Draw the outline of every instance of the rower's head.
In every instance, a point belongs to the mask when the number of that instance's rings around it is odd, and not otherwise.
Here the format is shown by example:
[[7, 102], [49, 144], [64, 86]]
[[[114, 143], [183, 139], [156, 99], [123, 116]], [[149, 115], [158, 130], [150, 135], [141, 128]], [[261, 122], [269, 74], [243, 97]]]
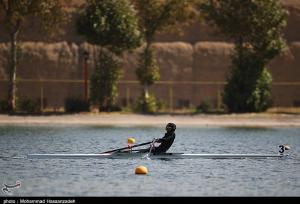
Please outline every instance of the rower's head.
[[174, 132], [176, 129], [176, 125], [173, 123], [168, 123], [166, 126], [166, 131], [169, 132]]

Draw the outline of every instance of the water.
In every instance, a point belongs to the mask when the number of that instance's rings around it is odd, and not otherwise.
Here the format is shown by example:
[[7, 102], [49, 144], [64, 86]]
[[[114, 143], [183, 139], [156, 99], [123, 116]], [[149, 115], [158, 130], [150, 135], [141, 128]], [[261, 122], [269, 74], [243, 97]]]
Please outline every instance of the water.
[[[17, 180], [21, 181], [21, 187], [12, 190], [10, 195], [15, 196], [300, 196], [300, 128], [197, 128], [177, 127], [175, 143], [168, 152], [203, 153], [277, 153], [279, 144], [288, 144], [292, 147], [290, 151], [291, 157], [284, 159], [190, 159], [168, 160], [129, 159], [119, 160], [104, 159], [66, 160], [28, 160], [23, 157], [30, 153], [96, 153], [125, 146], [128, 137], [135, 137], [138, 143], [150, 141], [154, 138], [163, 136], [165, 130], [154, 127], [108, 127], [86, 126], [64, 126], [60, 125], [40, 126], [0, 125], [0, 156], [12, 156], [16, 158], [0, 158], [0, 189], [6, 184], [15, 184]], [[134, 175], [135, 168], [140, 165], [145, 165], [149, 171], [149, 175]], [[1, 191], [0, 190], [0, 196], [10, 196]]]

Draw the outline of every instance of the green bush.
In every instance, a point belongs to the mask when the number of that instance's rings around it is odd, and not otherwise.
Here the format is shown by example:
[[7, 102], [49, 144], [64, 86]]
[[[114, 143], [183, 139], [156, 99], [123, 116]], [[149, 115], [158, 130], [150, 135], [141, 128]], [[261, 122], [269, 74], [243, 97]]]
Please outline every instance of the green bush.
[[99, 111], [103, 111], [102, 112], [104, 111], [107, 112], [117, 112], [122, 111], [122, 108], [116, 105], [111, 105], [113, 106], [109, 106], [107, 107], [103, 106], [99, 108]]
[[265, 69], [264, 69], [262, 73], [257, 82], [257, 84], [256, 88], [252, 94], [251, 100], [253, 104], [251, 105], [254, 107], [254, 111], [256, 112], [260, 112], [265, 111], [269, 108], [272, 102], [271, 101], [271, 89], [272, 77], [270, 73]]
[[143, 96], [139, 97], [134, 111], [149, 114], [150, 112], [150, 114], [154, 113], [158, 111], [158, 106], [157, 101], [154, 95], [150, 94], [148, 98], [144, 98]]
[[20, 98], [22, 99], [18, 99], [16, 104], [16, 108], [17, 112], [32, 113], [36, 113], [40, 112], [41, 107], [40, 104], [39, 100], [35, 100], [27, 98]]
[[0, 103], [0, 113], [7, 113], [9, 110], [8, 104], [7, 100], [1, 100]]
[[89, 102], [87, 102], [84, 100], [80, 98], [74, 98], [70, 97], [72, 98], [67, 98], [65, 101], [65, 112], [70, 113], [86, 112], [89, 111]]
[[167, 110], [168, 106], [168, 105], [164, 100], [158, 99], [157, 100], [157, 107], [158, 111], [165, 110]]
[[196, 112], [207, 113], [211, 110], [211, 106], [208, 100], [203, 100], [196, 108]]
[[[223, 101], [226, 107], [229, 112], [260, 112], [266, 110], [270, 103], [270, 93], [271, 75], [266, 72], [265, 67], [277, 56], [284, 51], [287, 46], [283, 33], [285, 26], [286, 28], [289, 13], [282, 5], [280, 0], [252, 1], [232, 1], [216, 0], [214, 1], [203, 1], [200, 7], [203, 15], [205, 19], [215, 26], [217, 33], [222, 34], [223, 37], [234, 43], [234, 48], [231, 53], [231, 64], [232, 72], [227, 81], [224, 92]], [[237, 10], [238, 8], [239, 12], [232, 12]]]
[[225, 92], [223, 98], [224, 103], [229, 111], [230, 112], [261, 112], [266, 110], [271, 104], [271, 88], [272, 78], [269, 72], [265, 68], [261, 72], [257, 71], [256, 73], [251, 69], [243, 70], [235, 68], [233, 71], [232, 76], [228, 83], [225, 87]]
[[100, 111], [108, 111], [113, 109], [116, 103], [118, 95], [118, 89], [117, 82], [122, 74], [121, 67], [121, 63], [119, 59], [115, 58], [113, 54], [105, 51], [99, 56], [99, 59], [96, 64], [95, 70], [92, 74], [90, 80], [90, 99], [92, 104], [99, 104], [100, 108]]

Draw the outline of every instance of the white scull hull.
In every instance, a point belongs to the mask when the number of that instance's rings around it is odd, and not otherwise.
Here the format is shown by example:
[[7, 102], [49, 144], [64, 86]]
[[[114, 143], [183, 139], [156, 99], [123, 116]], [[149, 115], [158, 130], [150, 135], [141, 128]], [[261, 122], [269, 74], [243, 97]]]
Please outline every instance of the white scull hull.
[[[232, 159], [255, 158], [280, 158], [289, 156], [286, 154], [196, 154], [174, 153], [166, 153], [164, 154], [157, 154], [155, 155], [151, 154], [150, 157], [152, 159], [196, 159], [201, 158], [206, 159], [204, 158], [213, 159]], [[123, 159], [138, 158], [142, 158], [146, 156], [146, 153], [114, 153], [112, 154], [28, 154], [27, 157], [29, 159], [90, 159], [88, 158], [95, 159], [107, 159], [105, 158], [114, 159]]]

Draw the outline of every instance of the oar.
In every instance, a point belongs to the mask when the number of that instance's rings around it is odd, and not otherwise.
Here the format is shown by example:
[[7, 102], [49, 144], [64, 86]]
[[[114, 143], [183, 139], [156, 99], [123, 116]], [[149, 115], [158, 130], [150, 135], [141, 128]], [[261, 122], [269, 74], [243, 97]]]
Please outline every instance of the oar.
[[154, 143], [158, 140], [154, 138], [152, 142], [151, 143], [149, 151], [144, 157], [145, 158], [150, 159], [150, 155], [152, 150], [154, 146]]
[[[101, 154], [107, 153], [111, 153], [117, 151], [128, 149], [130, 148], [128, 147], [123, 147], [125, 148], [121, 148], [108, 151], [100, 153]], [[135, 145], [131, 146], [131, 148], [132, 148], [145, 145], [152, 143], [152, 141], [150, 142], [148, 142]]]

